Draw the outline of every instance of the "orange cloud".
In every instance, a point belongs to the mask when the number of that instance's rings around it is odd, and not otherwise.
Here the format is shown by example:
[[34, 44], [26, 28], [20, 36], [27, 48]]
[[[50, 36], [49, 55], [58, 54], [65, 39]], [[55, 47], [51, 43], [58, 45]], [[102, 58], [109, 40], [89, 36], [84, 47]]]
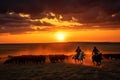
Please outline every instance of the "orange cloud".
[[76, 26], [80, 26], [84, 24], [77, 22], [77, 19], [73, 17], [72, 16], [71, 20], [67, 21], [63, 20], [62, 21], [63, 17], [62, 15], [59, 15], [58, 19], [57, 17], [54, 13], [50, 12], [50, 16], [52, 16], [52, 18], [45, 17], [40, 19], [34, 19], [30, 21], [36, 22], [34, 21], [39, 21], [41, 23], [48, 23], [55, 26], [69, 26], [67, 27]]
[[22, 17], [26, 18], [30, 18], [30, 14], [19, 13], [19, 16]]

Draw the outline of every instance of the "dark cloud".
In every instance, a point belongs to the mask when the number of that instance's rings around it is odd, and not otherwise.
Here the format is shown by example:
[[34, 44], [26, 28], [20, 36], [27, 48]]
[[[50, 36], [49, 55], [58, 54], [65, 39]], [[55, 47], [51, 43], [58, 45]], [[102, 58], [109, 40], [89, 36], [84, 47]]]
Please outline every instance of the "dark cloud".
[[17, 12], [19, 13], [23, 13], [21, 12], [26, 13], [35, 14], [39, 14], [45, 11], [51, 11], [53, 12], [62, 14], [63, 13], [81, 13], [79, 12], [83, 13], [88, 10], [92, 8], [97, 7], [102, 8], [102, 10], [106, 13], [111, 14], [116, 13], [120, 11], [120, 1], [118, 0], [108, 0], [110, 1], [106, 0], [33, 0], [35, 1], [31, 0], [27, 1], [29, 0], [0, 0], [1, 4], [0, 2], [0, 12], [3, 13], [7, 12], [8, 10], [11, 11]]
[[[76, 26], [72, 28], [74, 29], [82, 28], [80, 27], [87, 29], [96, 29], [94, 28], [103, 29], [119, 29], [120, 27], [120, 0], [0, 0], [0, 33], [7, 32], [15, 32], [16, 29], [16, 32], [21, 31], [19, 32], [26, 31], [35, 31], [30, 27], [31, 25], [36, 26], [40, 26], [38, 27], [44, 26], [44, 27], [46, 26], [46, 29], [45, 28], [42, 30], [50, 30], [47, 27], [48, 26], [52, 26], [52, 24], [45, 22], [41, 23], [40, 21], [32, 21], [30, 20], [41, 19], [47, 17], [51, 19], [55, 18], [53, 17], [55, 16], [47, 16], [46, 14], [50, 12], [52, 12], [56, 14], [57, 17], [57, 15], [61, 15], [63, 16], [62, 20], [69, 20], [72, 18], [70, 17], [74, 17], [81, 23], [85, 25], [81, 26]], [[19, 14], [19, 13], [30, 14], [30, 18], [26, 17], [21, 17]], [[13, 15], [7, 14], [10, 12], [14, 12], [14, 14]], [[100, 26], [98, 27], [93, 27], [95, 26]], [[52, 28], [52, 27], [50, 28], [51, 30]], [[37, 30], [39, 30], [38, 28]]]
[[[37, 31], [33, 28], [31, 27], [34, 26], [40, 26], [38, 27], [43, 26], [49, 26], [52, 25], [44, 22], [42, 23], [39, 21], [32, 21], [30, 20], [34, 20], [28, 17], [24, 17], [20, 16], [21, 15], [13, 12], [12, 13], [0, 14], [0, 33], [9, 33], [13, 34], [20, 33], [24, 33], [32, 31]], [[37, 29], [40, 31], [45, 30], [43, 29], [39, 29], [41, 28]]]

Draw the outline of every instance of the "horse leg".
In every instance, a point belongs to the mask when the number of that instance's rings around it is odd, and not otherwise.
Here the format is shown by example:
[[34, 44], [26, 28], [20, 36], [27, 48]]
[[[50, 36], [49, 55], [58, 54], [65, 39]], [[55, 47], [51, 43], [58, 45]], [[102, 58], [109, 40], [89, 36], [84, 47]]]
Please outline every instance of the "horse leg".
[[78, 60], [77, 58], [78, 62], [79, 64], [80, 62], [79, 58]]
[[97, 60], [96, 66], [99, 66], [99, 62]]
[[101, 61], [100, 60], [99, 65], [101, 65]]
[[79, 63], [82, 64], [82, 60], [79, 60]]
[[93, 57], [92, 56], [92, 61], [95, 66], [95, 61]]
[[81, 65], [81, 60], [79, 58], [78, 60]]
[[81, 59], [81, 64], [83, 64], [83, 59]]
[[78, 58], [78, 63], [82, 64], [81, 63], [81, 60], [79, 59]]
[[75, 58], [75, 62], [76, 64], [76, 60]]
[[95, 62], [96, 61], [92, 60], [93, 64], [95, 64]]
[[81, 61], [81, 65], [83, 63], [82, 59]]
[[75, 62], [76, 64], [76, 60], [75, 58]]
[[97, 64], [97, 66], [100, 66], [101, 65], [101, 61], [98, 61]]

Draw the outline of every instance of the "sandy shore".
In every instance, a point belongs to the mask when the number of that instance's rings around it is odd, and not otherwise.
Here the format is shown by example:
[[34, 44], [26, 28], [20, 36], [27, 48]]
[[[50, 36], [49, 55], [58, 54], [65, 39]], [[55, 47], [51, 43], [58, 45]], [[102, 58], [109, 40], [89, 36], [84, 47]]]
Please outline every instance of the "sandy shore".
[[82, 64], [84, 65], [79, 64], [69, 63], [53, 63], [37, 64], [39, 65], [35, 64], [27, 64], [23, 65], [19, 64], [9, 64], [5, 65], [1, 63], [3, 62], [0, 63], [0, 80], [120, 80], [120, 60], [103, 60], [103, 62], [101, 66], [99, 67], [95, 67], [97, 66]]

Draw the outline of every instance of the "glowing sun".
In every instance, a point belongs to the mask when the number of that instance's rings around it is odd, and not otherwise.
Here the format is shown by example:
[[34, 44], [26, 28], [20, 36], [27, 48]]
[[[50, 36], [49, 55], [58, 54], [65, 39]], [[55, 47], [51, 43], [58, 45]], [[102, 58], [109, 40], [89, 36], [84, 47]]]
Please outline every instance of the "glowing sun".
[[59, 41], [64, 41], [65, 39], [65, 33], [61, 32], [57, 32], [56, 37]]

